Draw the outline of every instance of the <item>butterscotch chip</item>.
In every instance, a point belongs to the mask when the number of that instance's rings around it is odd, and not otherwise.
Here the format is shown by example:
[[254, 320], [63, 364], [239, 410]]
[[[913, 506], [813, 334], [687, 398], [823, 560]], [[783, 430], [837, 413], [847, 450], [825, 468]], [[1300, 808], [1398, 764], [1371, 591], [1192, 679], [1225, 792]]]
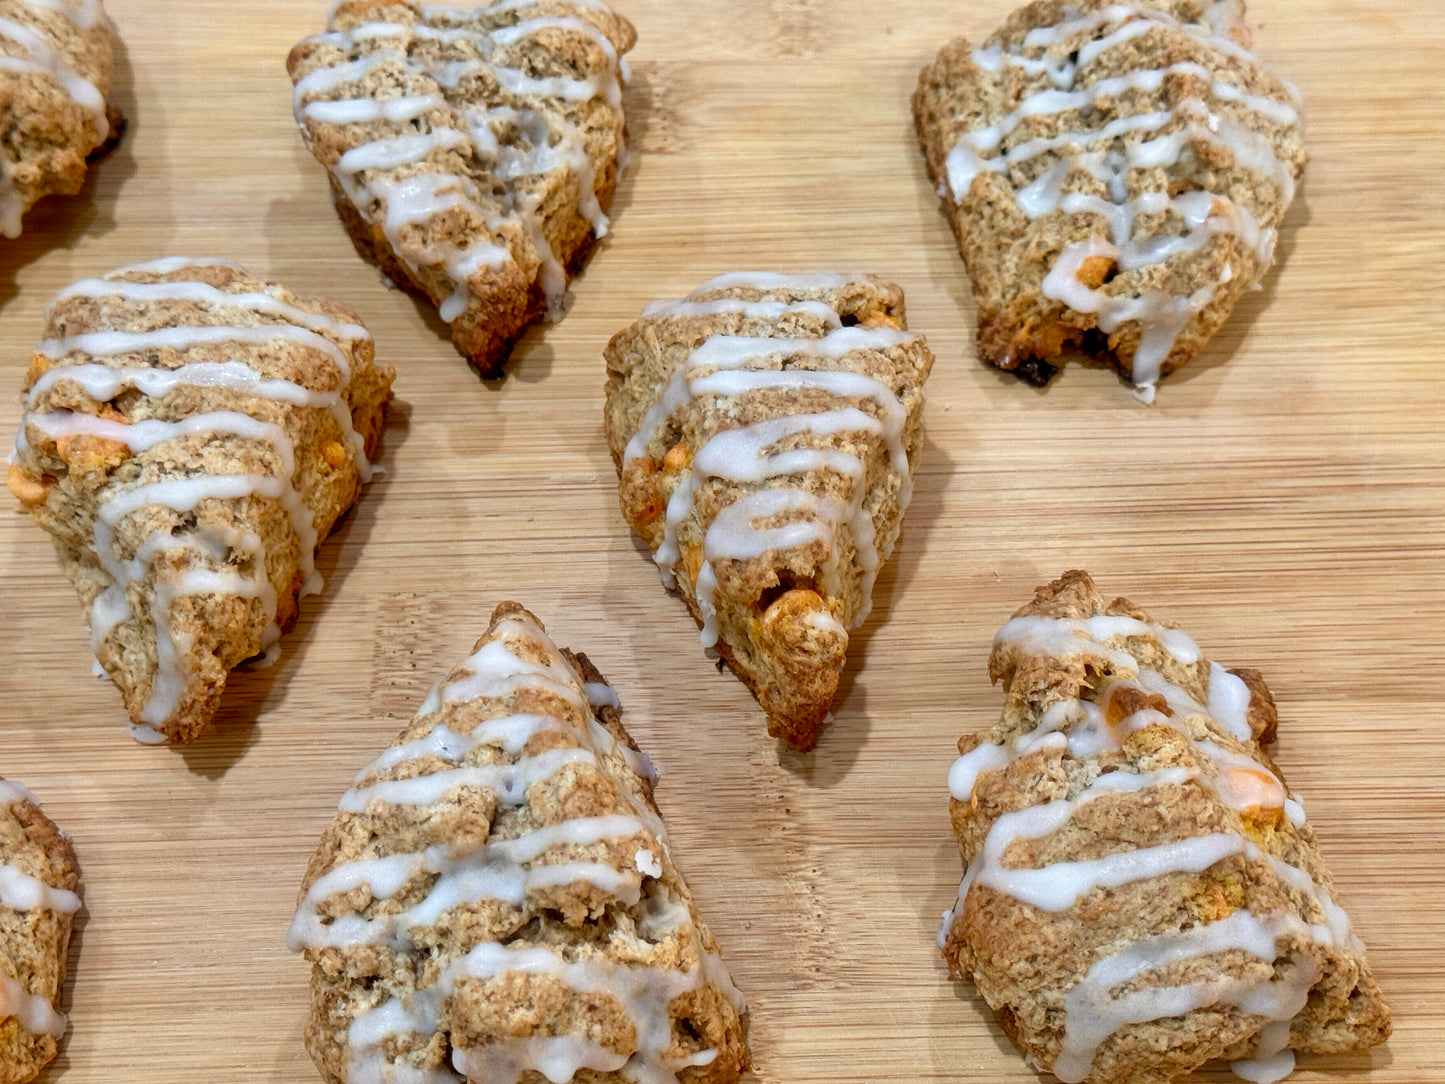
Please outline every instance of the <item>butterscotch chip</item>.
[[131, 266], [68, 286], [50, 306], [46, 332], [22, 396], [24, 412], [9, 486], [37, 523], [52, 534], [61, 563], [87, 609], [96, 657], [119, 689], [137, 738], [155, 743], [192, 741], [215, 713], [230, 670], [247, 658], [269, 651], [296, 619], [299, 596], [321, 588], [313, 563], [317, 545], [361, 492], [379, 437], [394, 371], [373, 361], [373, 339], [352, 312], [328, 301], [300, 296], [223, 261], [170, 259]]
[[0, 1084], [21, 1084], [34, 1078], [57, 1054], [59, 1042], [67, 1029], [67, 1018], [58, 1011], [67, 968], [67, 951], [75, 914], [80, 910], [77, 863], [71, 844], [57, 826], [41, 811], [34, 796], [20, 784], [0, 778]]
[[704, 645], [713, 646], [756, 695], [767, 716], [769, 732], [801, 750], [812, 749], [829, 714], [851, 631], [867, 618], [877, 572], [896, 544], [921, 441], [922, 388], [934, 361], [922, 336], [906, 331], [901, 289], [865, 276], [738, 273], [706, 282], [681, 301], [655, 303], [607, 345], [606, 432], [618, 473], [622, 515], [652, 549], [666, 585], [676, 589], [700, 623]]
[[979, 47], [962, 38], [947, 44], [922, 72], [912, 101], [918, 135], [973, 284], [978, 314], [978, 353], [983, 360], [1042, 384], [1052, 377], [1064, 353], [1079, 351], [1114, 363], [1145, 401], [1152, 401], [1156, 380], [1194, 357], [1273, 260], [1276, 237], [1304, 166], [1298, 93], [1248, 53], [1242, 0], [1168, 0], [1123, 5], [1107, 0], [1039, 0], [1017, 11]]
[[585, 656], [556, 648], [536, 618], [515, 603], [502, 603], [472, 655], [436, 687], [392, 746], [358, 774], [309, 865], [288, 943], [312, 963], [312, 1011], [304, 1041], [328, 1082], [467, 1079], [482, 1084], [532, 1084], [543, 1079], [608, 1084], [676, 1079], [694, 1084], [733, 1084], [748, 1066], [744, 1008], [677, 866], [652, 794], [652, 768], [621, 725], [617, 696]]
[[337, 208], [360, 253], [376, 261], [393, 280], [437, 307], [458, 350], [485, 373], [498, 372], [513, 341], [544, 312], [561, 313], [569, 274], [578, 267], [594, 239], [604, 236], [624, 148], [621, 85], [627, 70], [621, 57], [636, 41], [633, 26], [601, 3], [576, 0], [503, 0], [472, 10], [407, 0], [343, 0], [332, 8], [325, 32], [301, 41], [289, 55], [296, 119], [310, 150], [328, 170]]
[[1086, 573], [1075, 571], [1044, 587], [996, 634], [988, 668], [1008, 696], [1002, 718], [995, 727], [964, 739], [949, 778], [951, 816], [968, 870], [938, 938], [953, 977], [970, 977], [1033, 1065], [1068, 1083], [1167, 1082], [1215, 1058], [1230, 1060], [1244, 1080], [1279, 1080], [1293, 1067], [1294, 1054], [1360, 1051], [1387, 1039], [1391, 1015], [1334, 889], [1303, 807], [1260, 744], [1273, 702], [1257, 671], [1245, 677], [1209, 661], [1183, 631], [1159, 624], [1123, 598], [1107, 605]]

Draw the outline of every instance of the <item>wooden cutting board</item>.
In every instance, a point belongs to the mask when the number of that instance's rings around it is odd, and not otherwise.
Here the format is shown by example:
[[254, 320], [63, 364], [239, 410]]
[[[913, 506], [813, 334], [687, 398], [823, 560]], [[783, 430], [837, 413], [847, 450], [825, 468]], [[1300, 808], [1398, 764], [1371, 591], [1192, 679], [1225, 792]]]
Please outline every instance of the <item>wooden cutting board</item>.
[[[970, 287], [917, 152], [906, 103], [921, 65], [952, 35], [986, 36], [1011, 4], [841, 0], [617, 1], [640, 30], [626, 102], [634, 152], [613, 208], [614, 229], [573, 289], [566, 318], [526, 335], [501, 381], [481, 383], [451, 349], [438, 322], [356, 256], [291, 120], [285, 53], [324, 19], [322, 0], [256, 0], [243, 4], [107, 0], [123, 42], [117, 97], [131, 128], [77, 199], [48, 201], [0, 254], [0, 430], [14, 431], [18, 388], [48, 300], [70, 280], [162, 254], [215, 255], [356, 308], [399, 373], [377, 481], [319, 555], [327, 590], [308, 601], [276, 667], [236, 675], [216, 727], [187, 750], [144, 748], [128, 738], [115, 690], [92, 677], [83, 616], [40, 531], [19, 513], [0, 518], [0, 608], [5, 616], [0, 773], [26, 781], [76, 841], [87, 904], [71, 955], [70, 1036], [43, 1081], [70, 1084], [317, 1080], [301, 1042], [309, 969], [283, 944], [303, 868], [340, 793], [480, 633], [495, 602], [512, 597], [536, 611], [559, 641], [587, 651], [621, 692], [628, 726], [662, 771], [658, 796], [679, 856], [751, 1009], [757, 1082], [1035, 1080], [970, 985], [949, 982], [932, 939], [962, 871], [946, 813], [945, 775], [959, 735], [990, 724], [1002, 706], [984, 671], [992, 632], [1039, 585], [1072, 566], [1189, 630], [1213, 658], [1263, 668], [1280, 704], [1279, 763], [1300, 793], [1397, 1019], [1393, 1041], [1370, 1056], [1306, 1059], [1295, 1080], [1444, 1080], [1445, 906], [1445, 667], [1445, 448], [1444, 99], [1437, 91], [1445, 8], [1434, 0], [1256, 0], [1256, 49], [1304, 91], [1312, 162], [1281, 236], [1278, 265], [1204, 354], [1142, 407], [1109, 371], [1073, 367], [1041, 393], [976, 361]], [[733, 269], [865, 269], [896, 279], [936, 355], [923, 457], [901, 544], [879, 581], [874, 615], [855, 640], [835, 720], [815, 753], [800, 757], [770, 742], [753, 699], [702, 654], [693, 623], [621, 522], [601, 427], [602, 345], [646, 303]]]

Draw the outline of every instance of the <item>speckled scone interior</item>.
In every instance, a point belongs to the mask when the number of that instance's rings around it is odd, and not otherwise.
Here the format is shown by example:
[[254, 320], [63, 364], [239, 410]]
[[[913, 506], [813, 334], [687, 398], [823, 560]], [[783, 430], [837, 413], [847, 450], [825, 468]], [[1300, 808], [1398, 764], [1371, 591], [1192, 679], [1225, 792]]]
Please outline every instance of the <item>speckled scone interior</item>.
[[114, 68], [114, 34], [99, 0], [55, 0], [46, 4], [22, 0], [0, 0], [0, 147], [0, 233], [13, 239], [21, 233], [21, 217], [38, 199], [51, 194], [77, 194], [84, 181], [87, 157], [107, 142], [120, 118], [108, 102]]
[[0, 1084], [21, 1084], [32, 1079], [55, 1057], [68, 1022], [58, 1010], [66, 972], [67, 951], [75, 914], [79, 909], [77, 863], [69, 841], [54, 823], [47, 818], [30, 792], [17, 783], [0, 779]]
[[289, 56], [296, 119], [313, 154], [328, 169], [337, 208], [359, 251], [378, 262], [392, 279], [437, 306], [459, 351], [486, 373], [498, 372], [514, 339], [545, 311], [561, 311], [569, 271], [576, 269], [594, 238], [602, 237], [624, 147], [620, 84], [627, 70], [621, 56], [636, 41], [633, 26], [600, 3], [565, 0], [508, 0], [473, 9], [384, 0], [343, 0], [333, 8], [326, 32], [299, 42]]
[[1272, 263], [1277, 234], [1305, 164], [1297, 91], [1267, 71], [1249, 51], [1242, 0], [1159, 0], [1154, 4], [1040, 0], [1017, 11], [978, 48], [962, 38], [949, 43], [922, 72], [912, 102], [919, 138], [974, 286], [980, 357], [1042, 385], [1055, 373], [1058, 356], [1076, 350], [1113, 362], [1148, 402], [1157, 379], [1193, 358]]
[[922, 436], [923, 385], [934, 361], [922, 336], [906, 332], [901, 289], [864, 275], [739, 273], [712, 279], [680, 301], [655, 303], [608, 344], [605, 427], [619, 476], [622, 515], [650, 546], [668, 587], [675, 587], [703, 628], [703, 644], [714, 646], [755, 694], [767, 715], [769, 731], [802, 751], [813, 748], [831, 708], [851, 631], [868, 616], [875, 577], [897, 541]]
[[971, 978], [1030, 1061], [1067, 1082], [1130, 1084], [1169, 1081], [1215, 1058], [1229, 1059], [1246, 1080], [1278, 1080], [1293, 1066], [1294, 1052], [1341, 1053], [1379, 1044], [1390, 1034], [1390, 1015], [1326, 870], [1304, 810], [1261, 745], [1274, 739], [1275, 705], [1258, 672], [1211, 664], [1183, 631], [1153, 623], [1148, 614], [1123, 598], [1107, 604], [1086, 573], [1071, 572], [1041, 590], [996, 636], [988, 670], [1008, 696], [998, 725], [963, 740], [949, 779], [953, 823], [968, 867], [957, 906], [947, 915], [939, 939], [952, 975]]
[[223, 261], [172, 258], [126, 268], [67, 287], [50, 306], [45, 337], [32, 359], [22, 395], [24, 413], [8, 485], [32, 517], [53, 536], [62, 565], [86, 607], [97, 659], [119, 690], [138, 739], [190, 742], [212, 718], [231, 669], [269, 649], [296, 618], [299, 597], [322, 586], [313, 564], [316, 547], [359, 494], [380, 436], [394, 371], [373, 361], [373, 341], [354, 313], [332, 302], [300, 296]]
[[482, 1084], [540, 1084], [544, 1080], [596, 1084], [643, 1080], [711, 1084], [736, 1081], [748, 1063], [742, 1004], [673, 859], [653, 797], [651, 768], [620, 724], [618, 698], [585, 656], [556, 648], [534, 616], [514, 603], [502, 603], [472, 656], [438, 685], [394, 744], [359, 773], [309, 865], [289, 943], [312, 961], [312, 1012], [306, 1044], [326, 1080], [470, 1080]]

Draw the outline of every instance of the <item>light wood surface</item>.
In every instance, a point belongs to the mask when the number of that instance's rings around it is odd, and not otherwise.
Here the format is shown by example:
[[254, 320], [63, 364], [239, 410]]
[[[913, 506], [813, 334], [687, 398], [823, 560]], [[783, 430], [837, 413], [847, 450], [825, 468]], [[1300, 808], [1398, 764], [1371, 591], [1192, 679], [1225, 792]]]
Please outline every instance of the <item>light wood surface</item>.
[[[1392, 1042], [1367, 1057], [1305, 1059], [1295, 1080], [1445, 1080], [1445, 905], [1445, 676], [1445, 506], [1444, 98], [1437, 92], [1445, 7], [1433, 0], [1256, 0], [1256, 50], [1302, 87], [1312, 162], [1282, 234], [1277, 266], [1204, 354], [1142, 407], [1107, 370], [1072, 368], [1042, 393], [977, 362], [970, 288], [916, 148], [906, 102], [920, 67], [951, 35], [985, 36], [1009, 10], [1009, 0], [616, 2], [640, 30], [626, 102], [634, 152], [613, 208], [614, 229], [574, 287], [565, 319], [527, 335], [500, 382], [480, 383], [447, 343], [438, 322], [356, 257], [291, 119], [285, 52], [324, 19], [323, 0], [106, 0], [124, 43], [117, 96], [131, 128], [79, 198], [46, 202], [0, 259], [0, 431], [14, 431], [18, 388], [48, 300], [72, 279], [165, 254], [222, 255], [303, 291], [326, 293], [361, 312], [399, 375], [378, 479], [319, 555], [327, 590], [308, 601], [276, 667], [235, 675], [215, 729], [184, 751], [140, 747], [127, 736], [116, 691], [91, 676], [84, 617], [41, 532], [19, 513], [0, 517], [1, 773], [27, 782], [76, 841], [87, 908], [72, 949], [71, 1034], [43, 1082], [313, 1081], [301, 1040], [309, 970], [283, 944], [303, 868], [342, 790], [472, 643], [498, 599], [516, 598], [541, 616], [559, 642], [588, 652], [621, 692], [628, 726], [663, 772], [658, 794], [678, 855], [750, 1006], [757, 1082], [1035, 1080], [970, 985], [948, 981], [932, 938], [963, 870], [948, 825], [944, 779], [959, 735], [990, 724], [1002, 706], [984, 671], [992, 633], [1036, 586], [1072, 566], [1189, 630], [1214, 659], [1262, 668], [1280, 704], [1279, 762], [1306, 802], [1339, 888], [1397, 1016]], [[645, 304], [730, 269], [857, 269], [893, 277], [936, 354], [923, 458], [899, 550], [879, 580], [874, 615], [854, 641], [835, 720], [813, 755], [777, 747], [743, 686], [704, 657], [692, 622], [622, 524], [601, 429], [602, 345]]]

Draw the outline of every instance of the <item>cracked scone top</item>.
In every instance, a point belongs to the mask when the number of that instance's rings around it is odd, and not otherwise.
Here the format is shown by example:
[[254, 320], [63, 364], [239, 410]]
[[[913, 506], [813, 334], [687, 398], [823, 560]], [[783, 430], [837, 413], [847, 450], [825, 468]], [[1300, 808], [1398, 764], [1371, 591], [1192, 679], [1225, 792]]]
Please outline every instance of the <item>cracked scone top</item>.
[[20, 235], [22, 217], [38, 199], [50, 194], [76, 194], [84, 182], [87, 157], [108, 141], [117, 116], [108, 106], [113, 70], [114, 35], [99, 0], [0, 0], [0, 233], [11, 239]]
[[1106, 604], [1086, 573], [1071, 572], [1044, 588], [996, 634], [988, 672], [1005, 686], [1007, 702], [1000, 724], [959, 742], [961, 754], [949, 773], [952, 821], [969, 868], [938, 938], [953, 977], [969, 976], [1031, 1061], [1066, 1082], [1125, 1084], [1168, 1081], [1214, 1058], [1228, 1059], [1246, 1081], [1278, 1081], [1294, 1067], [1294, 1052], [1335, 1053], [1364, 1050], [1388, 1037], [1391, 1018], [1348, 919], [1338, 903], [1303, 808], [1261, 746], [1274, 739], [1275, 707], [1259, 674], [1212, 664], [1182, 630], [1158, 625], [1126, 599]]
[[75, 915], [81, 908], [76, 860], [69, 840], [40, 809], [37, 799], [19, 782], [0, 778], [0, 1084], [21, 1084], [32, 1079], [55, 1057], [68, 1020], [58, 1010], [67, 964], [67, 951]]
[[934, 361], [922, 336], [906, 330], [900, 288], [864, 275], [732, 273], [706, 282], [681, 301], [657, 301], [608, 344], [605, 428], [619, 476], [622, 515], [650, 546], [666, 586], [675, 587], [700, 623], [702, 644], [715, 647], [756, 695], [768, 718], [769, 731], [802, 751], [813, 747], [830, 711], [851, 631], [867, 619], [875, 577], [897, 541], [921, 441], [922, 388]]
[[636, 41], [632, 26], [597, 0], [502, 0], [474, 9], [384, 0], [345, 0], [333, 6], [327, 31], [299, 42], [289, 57], [296, 120], [312, 153], [328, 169], [336, 205], [359, 251], [376, 260], [393, 279], [436, 305], [458, 349], [485, 373], [498, 371], [512, 342], [544, 311], [561, 312], [569, 272], [579, 265], [592, 239], [602, 237], [624, 150], [621, 85], [627, 74], [622, 54]]
[[313, 1005], [305, 1042], [323, 1076], [333, 1084], [407, 1080], [421, 1084], [533, 1084], [573, 1080], [581, 1084], [731, 1084], [747, 1067], [743, 1006], [674, 861], [653, 797], [651, 767], [620, 723], [618, 697], [584, 656], [556, 648], [534, 616], [515, 603], [502, 603], [472, 655], [435, 688], [393, 745], [359, 773], [310, 863], [288, 944], [311, 960]]
[[1272, 261], [1278, 231], [1305, 163], [1297, 91], [1265, 70], [1249, 51], [1241, 0], [1160, 0], [1155, 4], [1041, 0], [1016, 12], [979, 48], [960, 38], [946, 46], [921, 74], [912, 104], [920, 140], [974, 285], [980, 357], [1042, 385], [1056, 371], [1053, 359], [1072, 349], [1110, 359], [1149, 402], [1158, 378], [1189, 361], [1224, 322], [1241, 294], [1260, 280]]
[[351, 311], [329, 301], [298, 296], [224, 261], [171, 258], [130, 266], [67, 286], [48, 308], [46, 336], [31, 361], [22, 397], [24, 412], [8, 477], [10, 488], [35, 521], [51, 534], [64, 569], [87, 608], [93, 651], [121, 693], [138, 740], [184, 742], [196, 737], [216, 711], [229, 671], [247, 658], [268, 651], [296, 619], [299, 596], [320, 590], [314, 551], [368, 479], [393, 373], [373, 361], [373, 339]]

